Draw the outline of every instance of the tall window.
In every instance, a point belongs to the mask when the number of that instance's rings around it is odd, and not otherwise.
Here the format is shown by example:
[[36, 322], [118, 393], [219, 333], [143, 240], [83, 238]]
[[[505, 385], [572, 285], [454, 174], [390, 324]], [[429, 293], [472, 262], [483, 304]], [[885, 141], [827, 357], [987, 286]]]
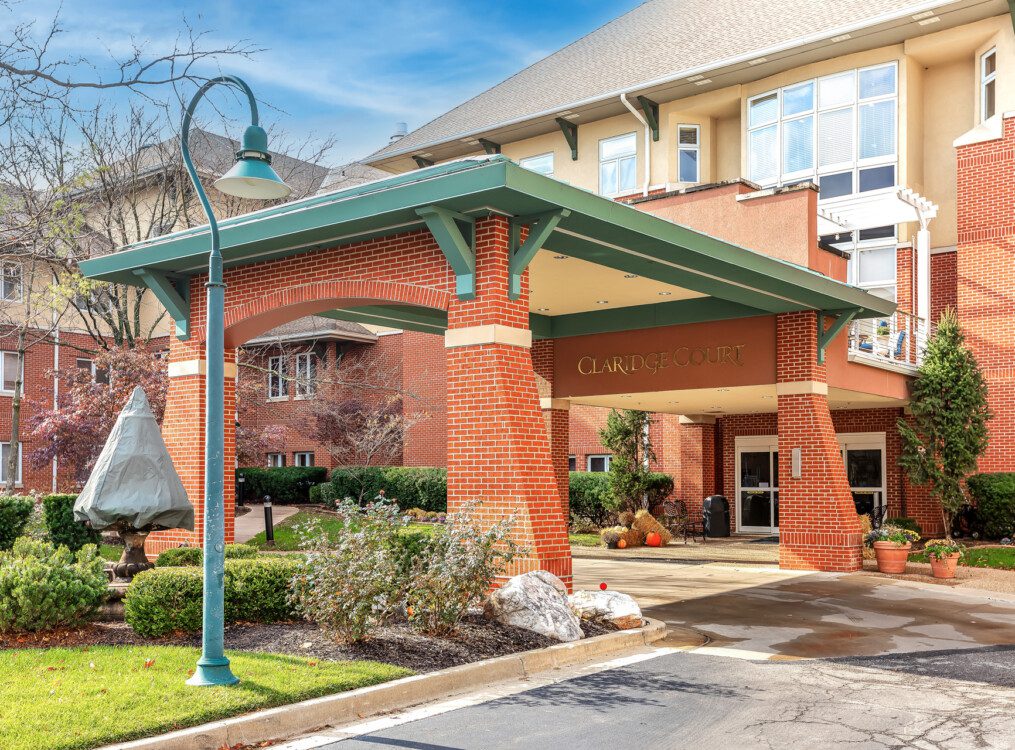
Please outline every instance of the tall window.
[[278, 356], [268, 358], [268, 395], [269, 399], [282, 399], [288, 397], [288, 385], [286, 374], [285, 357]]
[[591, 455], [587, 456], [587, 470], [591, 472], [606, 472], [610, 470], [610, 466], [612, 459], [612, 455], [606, 454], [601, 454], [599, 455]]
[[600, 183], [600, 193], [605, 196], [614, 195], [634, 190], [636, 186], [636, 133], [631, 133], [599, 141]]
[[[10, 442], [6, 443], [0, 443], [0, 483], [5, 483], [8, 481], [7, 472], [7, 468], [10, 455]], [[20, 442], [18, 446], [17, 467], [17, 471], [15, 479], [16, 484], [22, 483], [22, 447]]]
[[996, 107], [996, 78], [997, 74], [996, 63], [996, 49], [992, 49], [981, 56], [980, 79], [981, 121], [994, 116]]
[[748, 102], [748, 172], [752, 180], [766, 186], [805, 180], [818, 181], [821, 200], [894, 185], [897, 156], [897, 65], [891, 64], [847, 71], [799, 83], [751, 98]]
[[5, 262], [1, 264], [2, 277], [0, 277], [0, 293], [5, 301], [20, 301], [22, 298], [22, 268], [20, 263], [12, 262]]
[[296, 452], [294, 455], [294, 466], [301, 467], [314, 467], [314, 452]]
[[541, 174], [552, 177], [554, 174], [554, 153], [548, 153], [525, 158], [519, 160], [519, 166]]
[[316, 388], [317, 356], [313, 353], [296, 354], [295, 362], [296, 370], [296, 394], [297, 398], [307, 398], [315, 396]]
[[682, 183], [696, 183], [700, 181], [700, 161], [699, 157], [700, 145], [700, 127], [696, 125], [678, 125], [678, 181]]
[[0, 352], [0, 383], [2, 383], [2, 391], [6, 393], [13, 393], [19, 372], [19, 358], [17, 352]]
[[285, 466], [285, 453], [267, 453], [267, 464], [269, 468], [280, 468]]
[[847, 282], [888, 300], [895, 301], [897, 292], [896, 237], [896, 226], [888, 226], [846, 233], [836, 236], [822, 237], [824, 241], [850, 253], [847, 269]]

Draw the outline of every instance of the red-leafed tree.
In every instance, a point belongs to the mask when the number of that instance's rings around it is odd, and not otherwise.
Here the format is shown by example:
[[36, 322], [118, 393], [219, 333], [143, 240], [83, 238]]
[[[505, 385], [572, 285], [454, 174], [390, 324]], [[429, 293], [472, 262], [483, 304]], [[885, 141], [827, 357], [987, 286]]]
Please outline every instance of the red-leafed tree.
[[120, 412], [136, 385], [143, 388], [157, 420], [161, 423], [165, 409], [168, 386], [168, 376], [164, 362], [143, 344], [137, 343], [130, 347], [115, 347], [98, 353], [94, 358], [95, 374], [89, 369], [65, 369], [51, 374], [61, 382], [58, 408], [41, 409], [29, 422], [29, 430], [40, 446], [27, 455], [33, 466], [43, 466], [54, 458], [74, 468], [75, 479], [85, 481]]

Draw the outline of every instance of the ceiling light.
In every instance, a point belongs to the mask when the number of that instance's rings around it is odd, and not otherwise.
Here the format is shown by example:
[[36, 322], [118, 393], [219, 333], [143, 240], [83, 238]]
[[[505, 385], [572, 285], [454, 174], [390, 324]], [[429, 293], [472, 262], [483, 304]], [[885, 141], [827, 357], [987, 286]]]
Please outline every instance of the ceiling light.
[[767, 62], [767, 57], [761, 57], [753, 60], [748, 61], [748, 65], [752, 66]]
[[708, 84], [709, 84], [713, 81], [710, 79], [703, 79], [705, 80], [695, 81], [695, 85], [698, 86], [702, 86]]
[[657, 292], [658, 296], [671, 296], [673, 292], [667, 291], [659, 291], [661, 292]]
[[851, 38], [851, 34], [846, 33], [832, 38], [831, 42], [835, 43], [847, 40]]
[[624, 278], [631, 279], [636, 278], [639, 276], [636, 274], [626, 274], [625, 273]]
[[579, 118], [581, 114], [577, 113], [572, 114], [566, 115], [564, 119], [570, 120], [574, 120]]
[[610, 302], [607, 300], [598, 300], [597, 299], [596, 304], [603, 305], [607, 304]]
[[701, 74], [697, 75], [691, 76], [687, 78], [687, 81], [692, 82], [698, 81], [703, 79], [705, 77]]
[[718, 392], [730, 392], [730, 389], [728, 388], [717, 388]]
[[935, 15], [935, 11], [929, 10], [923, 12], [912, 15], [912, 20], [920, 20]]
[[539, 307], [541, 308], [537, 308], [537, 312], [547, 312], [551, 309], [547, 307]]
[[554, 255], [553, 258], [558, 260], [565, 259], [568, 257], [565, 255], [561, 255], [557, 254], [559, 255]]
[[918, 25], [924, 26], [936, 23], [940, 21], [940, 17], [935, 16], [935, 17], [925, 19], [918, 22]]

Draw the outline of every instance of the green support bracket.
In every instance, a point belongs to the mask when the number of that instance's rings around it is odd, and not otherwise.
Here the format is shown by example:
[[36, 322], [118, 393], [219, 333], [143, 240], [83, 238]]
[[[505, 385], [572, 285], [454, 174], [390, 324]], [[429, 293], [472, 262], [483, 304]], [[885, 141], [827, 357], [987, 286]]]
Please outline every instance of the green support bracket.
[[456, 292], [460, 300], [470, 300], [475, 298], [475, 220], [469, 216], [437, 206], [429, 206], [415, 210], [418, 215], [423, 218], [456, 275]]
[[[826, 348], [837, 335], [852, 321], [859, 310], [854, 310], [823, 312], [819, 312], [817, 317], [818, 351], [817, 349], [818, 364], [824, 364]], [[829, 316], [834, 320], [826, 331], [825, 327], [825, 321]]]
[[[517, 299], [521, 293], [521, 277], [528, 265], [542, 247], [560, 221], [570, 215], [570, 209], [560, 209], [528, 217], [514, 218], [511, 223], [509, 271], [509, 299]], [[520, 229], [523, 225], [529, 225], [529, 232], [524, 243], [519, 243]]]
[[435, 162], [427, 158], [418, 155], [414, 155], [411, 157], [416, 164], [418, 168], [422, 169], [423, 168], [434, 166]]
[[652, 132], [653, 141], [659, 141], [660, 136], [659, 121], [659, 105], [655, 102], [643, 96], [637, 96], [637, 99], [642, 109], [647, 122]]
[[563, 118], [555, 118], [555, 121], [563, 134], [571, 151], [571, 156], [573, 161], [578, 161], [578, 125]]
[[176, 284], [163, 274], [146, 268], [134, 269], [133, 273], [141, 279], [147, 287], [163, 305], [175, 323], [177, 338], [182, 341], [189, 340], [189, 318], [190, 314], [189, 295], [189, 287], [184, 283]]
[[487, 155], [501, 154], [501, 145], [499, 144], [484, 138], [479, 138], [478, 141]]

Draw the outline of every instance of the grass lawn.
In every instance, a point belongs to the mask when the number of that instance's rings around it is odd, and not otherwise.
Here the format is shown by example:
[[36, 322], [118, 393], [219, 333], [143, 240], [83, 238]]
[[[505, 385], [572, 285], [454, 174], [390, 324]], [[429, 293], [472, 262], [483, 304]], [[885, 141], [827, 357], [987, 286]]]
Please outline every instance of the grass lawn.
[[123, 552], [123, 546], [104, 544], [99, 544], [99, 556], [106, 560], [115, 562], [119, 560]]
[[[295, 530], [297, 526], [304, 524], [315, 518], [319, 520], [322, 532], [332, 538], [342, 530], [342, 522], [334, 516], [304, 511], [300, 511], [275, 525], [274, 530], [275, 547], [270, 547], [265, 544], [265, 535], [262, 531], [246, 543], [261, 549], [284, 551], [294, 551], [299, 550], [299, 538]], [[433, 525], [413, 523], [403, 529], [402, 533], [419, 533], [430, 534], [433, 530]]]
[[[195, 688], [184, 684], [200, 653], [197, 648], [160, 646], [101, 647], [68, 649], [62, 648], [5, 651], [0, 661], [0, 746], [6, 750], [75, 750], [154, 735], [248, 712], [371, 685], [412, 674], [407, 669], [374, 662], [332, 662], [272, 654], [231, 652], [232, 669], [242, 682], [233, 687]], [[154, 660], [147, 669], [145, 660]]]
[[598, 534], [585, 533], [579, 534], [573, 533], [569, 535], [570, 544], [573, 546], [588, 547], [596, 547], [601, 546], [601, 541]]
[[[1015, 570], [1015, 547], [980, 547], [967, 549], [959, 564], [963, 566], [1009, 570]], [[909, 559], [913, 562], [924, 563], [929, 562], [928, 556], [923, 552], [910, 553]]]

